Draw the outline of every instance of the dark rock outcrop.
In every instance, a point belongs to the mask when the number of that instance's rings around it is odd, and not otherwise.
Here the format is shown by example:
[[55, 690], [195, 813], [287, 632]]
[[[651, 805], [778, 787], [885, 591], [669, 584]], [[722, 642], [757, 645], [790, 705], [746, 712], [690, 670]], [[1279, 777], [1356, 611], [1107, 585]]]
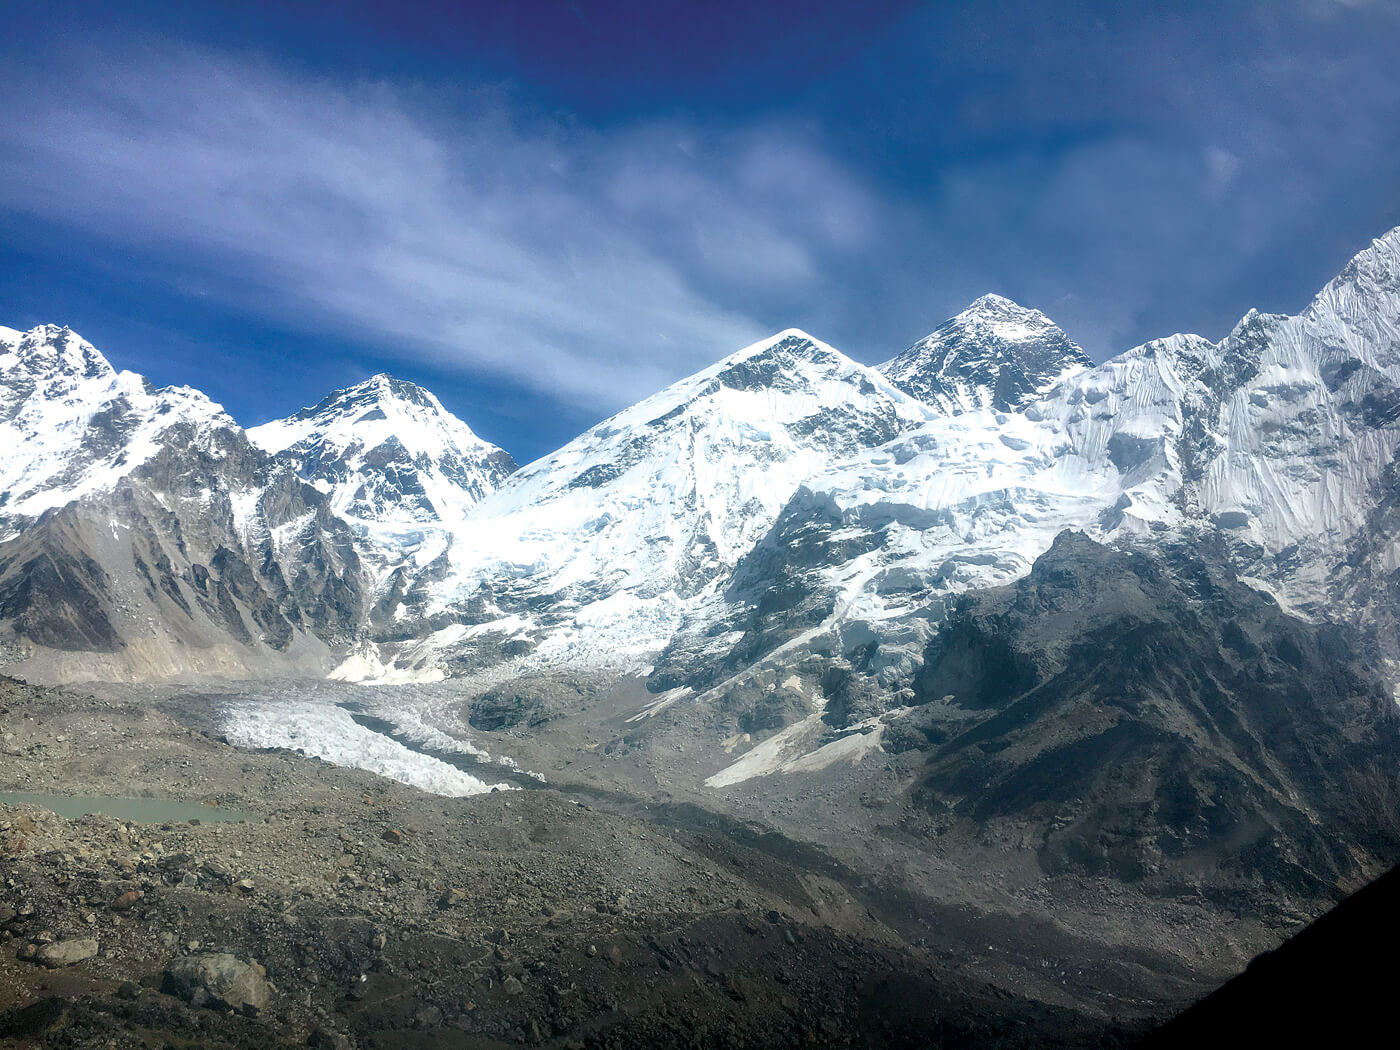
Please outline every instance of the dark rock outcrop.
[[1040, 862], [1045, 871], [1108, 875], [1164, 892], [1235, 894], [1241, 906], [1286, 894], [1333, 900], [1400, 856], [1400, 825], [1386, 801], [1395, 788], [1394, 757], [1400, 748], [1394, 704], [1351, 632], [1337, 626], [1309, 624], [1283, 613], [1270, 598], [1238, 581], [1206, 548], [1170, 548], [1161, 556], [1105, 548], [1076, 533], [1064, 533], [1021, 582], [965, 598], [928, 647], [913, 701], [924, 706], [903, 725], [906, 734], [922, 728], [927, 764], [914, 795], [929, 812], [961, 815], [979, 824], [1015, 822], [1038, 829]]

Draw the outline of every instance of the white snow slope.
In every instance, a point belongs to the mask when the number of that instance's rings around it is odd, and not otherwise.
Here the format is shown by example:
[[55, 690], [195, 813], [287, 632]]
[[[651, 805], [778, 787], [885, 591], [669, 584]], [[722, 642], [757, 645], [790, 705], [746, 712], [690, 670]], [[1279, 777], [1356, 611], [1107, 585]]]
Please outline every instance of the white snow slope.
[[330, 394], [317, 405], [288, 418], [248, 429], [252, 443], [294, 466], [300, 476], [331, 497], [333, 509], [342, 516], [365, 525], [406, 529], [454, 523], [464, 517], [471, 507], [494, 489], [516, 466], [507, 453], [478, 437], [464, 422], [446, 410], [435, 396], [418, 386], [381, 374], [350, 388]]
[[517, 472], [455, 527], [447, 564], [433, 564], [436, 575], [416, 616], [459, 620], [413, 650], [488, 660], [490, 647], [506, 640], [534, 648], [531, 664], [623, 669], [642, 667], [684, 620], [713, 598], [728, 572], [767, 530], [798, 485], [829, 465], [932, 419], [934, 411], [895, 388], [882, 376], [800, 331], [788, 330], [746, 348], [594, 427], [566, 446]]

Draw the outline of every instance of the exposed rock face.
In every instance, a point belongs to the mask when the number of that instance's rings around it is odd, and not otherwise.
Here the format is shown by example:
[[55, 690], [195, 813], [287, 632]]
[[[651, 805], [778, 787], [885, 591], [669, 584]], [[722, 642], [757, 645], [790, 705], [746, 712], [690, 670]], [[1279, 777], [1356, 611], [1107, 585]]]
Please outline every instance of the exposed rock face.
[[0, 511], [14, 530], [0, 544], [0, 639], [12, 642], [18, 672], [40, 680], [164, 678], [197, 672], [249, 677], [272, 673], [322, 674], [333, 665], [331, 654], [354, 639], [363, 617], [365, 578], [349, 525], [331, 513], [327, 498], [255, 449], [235, 422], [200, 394], [181, 388], [158, 391], [130, 373], [115, 373], [92, 347], [65, 329], [42, 328], [27, 334], [1, 358], [8, 417], [0, 426], [15, 432], [22, 454], [7, 461]]
[[50, 325], [0, 338], [0, 445], [6, 452], [0, 463], [0, 540], [36, 521], [46, 511], [91, 494], [100, 493], [165, 448], [191, 442], [216, 449], [227, 433], [238, 429], [221, 408], [199, 392], [186, 387], [155, 388], [140, 375], [116, 371], [92, 345], [67, 328]]
[[887, 378], [908, 393], [948, 414], [957, 414], [978, 408], [1006, 412], [1022, 409], [1052, 388], [1057, 382], [1093, 365], [1087, 354], [1042, 312], [1025, 308], [1001, 296], [988, 294], [880, 368]]
[[1240, 902], [1275, 899], [1279, 891], [1326, 898], [1361, 884], [1400, 851], [1400, 821], [1380, 802], [1393, 793], [1400, 722], [1386, 688], [1345, 628], [1304, 623], [1240, 581], [1206, 550], [1181, 546], [1160, 555], [1109, 550], [1078, 534], [1066, 532], [1018, 583], [965, 597], [929, 645], [913, 690], [920, 709], [901, 721], [904, 747], [925, 751], [928, 765], [915, 793], [931, 814], [984, 823], [1020, 822], [1038, 830], [1040, 863], [1048, 872], [1077, 871], [1148, 883], [1162, 893], [1238, 894]]

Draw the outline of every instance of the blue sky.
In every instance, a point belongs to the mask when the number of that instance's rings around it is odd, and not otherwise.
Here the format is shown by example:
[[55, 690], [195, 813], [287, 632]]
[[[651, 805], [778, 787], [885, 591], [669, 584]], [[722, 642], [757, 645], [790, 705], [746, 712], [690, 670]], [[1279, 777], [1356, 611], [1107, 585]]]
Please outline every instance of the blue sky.
[[1174, 330], [1221, 337], [1248, 307], [1295, 312], [1356, 251], [1400, 220], [1400, 4], [1386, 0], [1271, 0], [1265, 3], [712, 3], [533, 0], [529, 3], [73, 3], [8, 0], [0, 27], [0, 324], [69, 323], [122, 367], [202, 388], [248, 425], [287, 413], [380, 369], [426, 384], [478, 431], [527, 461], [646, 394], [773, 330], [799, 325], [867, 363], [890, 357], [985, 291], [1044, 309], [1098, 359]]

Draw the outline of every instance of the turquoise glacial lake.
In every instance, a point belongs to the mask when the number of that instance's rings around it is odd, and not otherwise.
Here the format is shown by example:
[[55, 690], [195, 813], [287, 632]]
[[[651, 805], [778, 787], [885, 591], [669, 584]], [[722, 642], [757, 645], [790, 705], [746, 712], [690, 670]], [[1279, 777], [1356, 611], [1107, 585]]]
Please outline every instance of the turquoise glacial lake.
[[134, 822], [152, 824], [198, 820], [202, 822], [234, 822], [246, 820], [248, 815], [236, 809], [204, 805], [200, 803], [148, 798], [121, 798], [101, 796], [77, 796], [37, 793], [0, 791], [0, 804], [32, 804], [49, 810], [68, 820], [94, 813]]

